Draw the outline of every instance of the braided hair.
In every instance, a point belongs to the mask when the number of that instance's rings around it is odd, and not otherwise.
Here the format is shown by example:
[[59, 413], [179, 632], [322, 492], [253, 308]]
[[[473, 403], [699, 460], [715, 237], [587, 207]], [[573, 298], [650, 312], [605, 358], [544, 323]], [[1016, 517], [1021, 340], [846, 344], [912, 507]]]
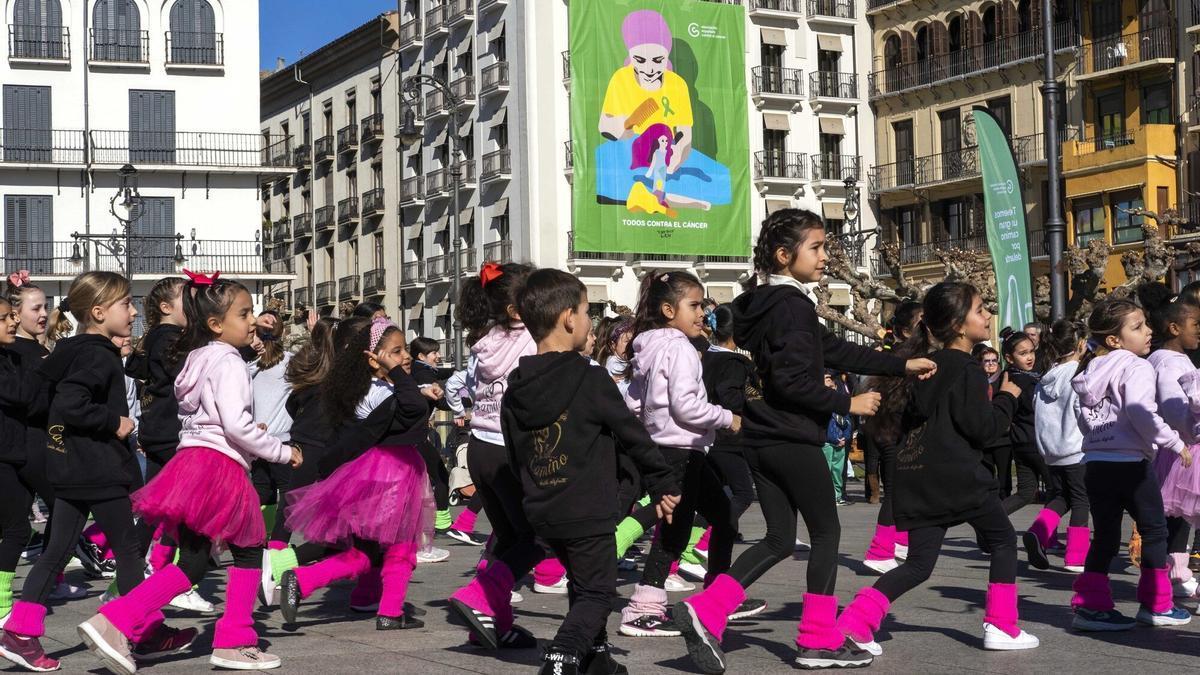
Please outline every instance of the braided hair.
[[[781, 268], [776, 259], [776, 254], [781, 248], [785, 251], [789, 260], [795, 257], [797, 249], [803, 244], [810, 230], [825, 229], [822, 217], [811, 211], [791, 208], [776, 211], [768, 216], [762, 223], [753, 252], [753, 262], [756, 273], [765, 279], [769, 275], [777, 273]], [[751, 279], [751, 285], [757, 284], [757, 279]]]
[[199, 283], [194, 279], [188, 281], [183, 290], [183, 307], [187, 325], [179, 339], [168, 353], [168, 361], [174, 364], [184, 360], [191, 351], [206, 345], [218, 337], [208, 328], [208, 319], [213, 317], [220, 318], [228, 312], [238, 294], [243, 291], [249, 294], [249, 290], [239, 282], [224, 278], [219, 278], [215, 280]]

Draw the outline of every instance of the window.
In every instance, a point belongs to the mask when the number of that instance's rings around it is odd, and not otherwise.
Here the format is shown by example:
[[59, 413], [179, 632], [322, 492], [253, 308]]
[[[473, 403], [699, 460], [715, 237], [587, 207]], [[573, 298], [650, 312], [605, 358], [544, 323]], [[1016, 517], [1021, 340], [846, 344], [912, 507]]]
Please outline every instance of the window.
[[837, 51], [818, 49], [818, 70], [821, 72], [837, 72], [839, 69], [839, 64], [841, 53]]
[[819, 169], [821, 178], [837, 180], [843, 180], [843, 172], [841, 151], [842, 135], [826, 133], [819, 134], [820, 164]]
[[374, 265], [373, 269], [380, 270], [385, 268], [386, 264], [384, 252], [384, 238], [382, 233], [378, 233], [373, 236]]
[[997, 27], [997, 11], [995, 6], [990, 6], [983, 12], [982, 19], [983, 40], [984, 44], [994, 42], [997, 38], [998, 34]]
[[382, 113], [382, 101], [381, 84], [379, 78], [373, 78], [371, 82], [371, 87], [370, 91], [372, 104], [372, 114], [377, 114]]
[[147, 60], [142, 48], [142, 34], [140, 22], [140, 15], [134, 0], [97, 0], [93, 8], [93, 49], [92, 58], [98, 61], [127, 62], [141, 63]]
[[131, 234], [134, 241], [131, 245], [133, 253], [132, 265], [134, 273], [170, 274], [175, 272], [174, 255], [176, 226], [175, 220], [174, 197], [142, 197], [139, 209], [139, 216], [130, 226]]
[[168, 38], [169, 62], [185, 64], [207, 64], [214, 65], [220, 63], [217, 45], [218, 40], [213, 9], [207, 0], [176, 0], [171, 8], [169, 17], [170, 31]]
[[305, 112], [302, 116], [302, 144], [308, 146], [311, 142], [311, 118], [309, 113]]
[[333, 134], [332, 103], [331, 99], [323, 102], [323, 113], [322, 117], [323, 125], [323, 136], [329, 136]]
[[955, 53], [963, 50], [963, 39], [962, 16], [955, 16], [950, 21], [948, 27], [948, 53]]
[[61, 6], [58, 0], [17, 0], [14, 9], [14, 24], [11, 28], [11, 53], [15, 58], [63, 59], [64, 53]]
[[1097, 96], [1095, 101], [1097, 114], [1097, 149], [1100, 150], [1128, 144], [1125, 135], [1124, 122], [1125, 116], [1123, 90], [1112, 92]]
[[773, 176], [786, 176], [786, 146], [787, 132], [783, 130], [763, 129], [764, 162], [766, 175]]
[[383, 172], [381, 163], [376, 163], [372, 165], [372, 188], [379, 188], [383, 187]]
[[175, 91], [138, 90], [129, 90], [130, 161], [134, 163], [143, 162], [148, 163], [169, 164], [175, 162]]
[[1172, 124], [1171, 106], [1172, 86], [1170, 82], [1163, 82], [1143, 87], [1142, 92], [1141, 111], [1143, 124]]
[[492, 217], [492, 229], [496, 231], [499, 240], [504, 241], [509, 240], [510, 236], [510, 224], [507, 212]]
[[[842, 219], [824, 218], [826, 234], [835, 235], [842, 235], [845, 231], [845, 221]], [[858, 252], [850, 251], [850, 255], [857, 255]]]
[[347, 270], [350, 271], [350, 275], [357, 275], [359, 271], [358, 240], [353, 239], [348, 242], [346, 253]]
[[988, 109], [996, 119], [1005, 136], [1009, 138], [1011, 143], [1012, 133], [1011, 102], [1009, 96], [1002, 97], [988, 100], [986, 104]]
[[894, 145], [894, 154], [896, 162], [896, 180], [899, 185], [911, 184], [914, 180], [915, 168], [913, 152], [913, 124], [911, 119], [893, 123]]
[[1105, 216], [1103, 207], [1099, 198], [1092, 198], [1084, 200], [1080, 200], [1074, 204], [1074, 220], [1075, 240], [1076, 246], [1084, 246], [1093, 239], [1104, 241], [1105, 236]]
[[498, 149], [507, 149], [509, 145], [509, 139], [507, 122], [504, 122], [497, 125], [493, 126], [493, 137], [496, 143]]
[[345, 103], [348, 123], [352, 124], [357, 122], [356, 101], [356, 90], [352, 88], [347, 91]]
[[1139, 190], [1132, 190], [1110, 194], [1110, 215], [1113, 226], [1113, 244], [1120, 244], [1143, 240], [1143, 216], [1128, 213], [1132, 210], [1144, 208], [1144, 202]]
[[53, 237], [52, 197], [47, 195], [5, 196], [4, 203], [5, 262], [10, 270], [27, 269], [32, 273], [52, 273]]
[[933, 211], [939, 222], [939, 228], [935, 236], [935, 241], [955, 241], [970, 235], [969, 217], [968, 213], [969, 207], [965, 199], [951, 199], [939, 202], [935, 205]]
[[3, 85], [3, 157], [4, 161], [52, 162], [51, 88], [47, 86]]

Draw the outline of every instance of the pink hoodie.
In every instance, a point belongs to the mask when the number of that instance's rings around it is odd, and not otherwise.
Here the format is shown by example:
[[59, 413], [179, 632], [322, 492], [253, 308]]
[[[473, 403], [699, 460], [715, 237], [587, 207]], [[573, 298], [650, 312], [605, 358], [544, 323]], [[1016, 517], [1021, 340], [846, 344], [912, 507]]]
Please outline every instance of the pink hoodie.
[[625, 395], [626, 404], [641, 420], [654, 441], [661, 446], [702, 450], [713, 443], [716, 430], [732, 426], [732, 412], [709, 403], [703, 381], [699, 354], [684, 333], [674, 328], [663, 328], [645, 332], [637, 336], [633, 342], [634, 368], [629, 388]]
[[1196, 370], [1189, 357], [1182, 353], [1166, 349], [1160, 349], [1150, 354], [1147, 360], [1154, 370], [1157, 378], [1156, 399], [1159, 414], [1168, 425], [1179, 433], [1185, 443], [1195, 443], [1197, 439], [1191, 429], [1188, 397], [1181, 385], [1181, 377]]
[[507, 330], [499, 326], [494, 327], [471, 348], [474, 369], [472, 375], [474, 383], [473, 392], [474, 404], [471, 421], [471, 429], [484, 440], [492, 441], [501, 434], [500, 411], [502, 398], [507, 388], [508, 375], [518, 364], [520, 357], [537, 354], [537, 347], [529, 332], [520, 324], [516, 324], [513, 330]]
[[291, 448], [256, 425], [254, 418], [251, 379], [247, 365], [234, 347], [223, 342], [215, 341], [190, 353], [175, 381], [174, 388], [181, 424], [179, 447], [207, 447], [218, 451], [237, 461], [247, 470], [256, 457], [275, 463], [287, 463], [291, 457]]
[[1156, 379], [1154, 367], [1147, 361], [1127, 350], [1116, 350], [1092, 360], [1085, 371], [1073, 378], [1072, 385], [1080, 399], [1081, 410], [1079, 420], [1084, 437], [1082, 446], [1086, 461], [1139, 461], [1153, 458], [1157, 449], [1180, 453], [1185, 446], [1178, 433], [1162, 420], [1156, 402]]

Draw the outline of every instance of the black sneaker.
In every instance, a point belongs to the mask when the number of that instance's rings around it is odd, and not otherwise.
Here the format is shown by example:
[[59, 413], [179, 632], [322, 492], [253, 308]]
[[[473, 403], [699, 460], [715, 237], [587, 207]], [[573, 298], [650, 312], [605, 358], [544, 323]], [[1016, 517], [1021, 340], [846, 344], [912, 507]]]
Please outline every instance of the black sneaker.
[[854, 642], [847, 638], [841, 647], [832, 650], [824, 649], [799, 649], [795, 661], [799, 669], [854, 668], [868, 667], [873, 661], [873, 656], [866, 651], [858, 647]]
[[682, 634], [666, 616], [660, 616], [644, 615], [627, 622], [623, 622], [618, 630], [620, 634], [632, 637], [677, 637]]
[[716, 637], [703, 626], [691, 605], [685, 602], [676, 605], [674, 613], [675, 625], [685, 639], [690, 659], [699, 671], [708, 675], [719, 675], [725, 672], [724, 654]]
[[279, 608], [286, 624], [293, 624], [297, 621], [298, 607], [302, 599], [297, 576], [294, 570], [286, 570], [280, 579]]
[[[536, 637], [525, 628], [518, 626], [513, 626], [510, 630], [503, 634], [498, 636], [497, 641], [500, 649], [529, 649], [538, 647], [538, 643]], [[477, 638], [473, 632], [469, 637], [468, 642], [475, 646], [484, 646]]]
[[752, 617], [762, 613], [767, 609], [768, 605], [765, 600], [757, 599], [747, 599], [742, 603], [728, 616], [728, 620], [732, 621], [744, 619]]
[[456, 598], [450, 598], [449, 603], [450, 609], [467, 625], [471, 632], [469, 642], [490, 649], [498, 649], [500, 645], [500, 640], [496, 630], [494, 617], [488, 615], [478, 611]]
[[96, 579], [102, 578], [102, 566], [105, 561], [102, 550], [95, 544], [89, 541], [81, 534], [78, 539], [75, 549], [75, 554], [86, 574], [90, 577]]
[[580, 672], [578, 656], [573, 654], [569, 654], [558, 652], [547, 652], [543, 657], [543, 661], [541, 667], [538, 671], [539, 675], [576, 675]]
[[449, 537], [465, 544], [476, 546], [483, 546], [487, 541], [487, 536], [473, 532], [454, 529], [449, 529], [443, 533]]
[[1045, 570], [1050, 568], [1050, 563], [1047, 557], [1045, 550], [1036, 534], [1027, 531], [1023, 533], [1022, 537], [1023, 543], [1028, 559], [1029, 565], [1039, 570]]
[[31, 562], [40, 556], [44, 548], [45, 540], [41, 532], [33, 531], [27, 544], [21, 553], [21, 557], [26, 560]]
[[629, 673], [628, 669], [614, 659], [611, 652], [613, 646], [604, 641], [596, 643], [580, 662], [580, 672], [586, 675], [625, 675]]
[[403, 615], [396, 617], [391, 617], [380, 615], [376, 617], [376, 630], [400, 630], [421, 628], [425, 625], [423, 621]]
[[134, 659], [138, 661], [150, 661], [186, 651], [198, 635], [198, 629], [193, 627], [178, 629], [161, 624], [149, 635], [143, 637], [142, 641], [133, 645], [131, 652]]

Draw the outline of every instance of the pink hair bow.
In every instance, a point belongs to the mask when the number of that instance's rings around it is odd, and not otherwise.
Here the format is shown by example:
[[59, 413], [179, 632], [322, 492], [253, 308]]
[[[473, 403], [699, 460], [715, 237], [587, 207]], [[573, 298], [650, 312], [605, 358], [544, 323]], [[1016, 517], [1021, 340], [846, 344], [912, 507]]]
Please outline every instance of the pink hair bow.
[[30, 282], [30, 275], [29, 271], [25, 269], [21, 269], [16, 272], [9, 275], [8, 280], [9, 284], [15, 287], [22, 287]]
[[212, 286], [218, 279], [220, 275], [220, 271], [216, 271], [209, 275], [193, 272], [185, 268], [183, 271], [188, 277], [193, 285], [198, 287], [205, 286]]

